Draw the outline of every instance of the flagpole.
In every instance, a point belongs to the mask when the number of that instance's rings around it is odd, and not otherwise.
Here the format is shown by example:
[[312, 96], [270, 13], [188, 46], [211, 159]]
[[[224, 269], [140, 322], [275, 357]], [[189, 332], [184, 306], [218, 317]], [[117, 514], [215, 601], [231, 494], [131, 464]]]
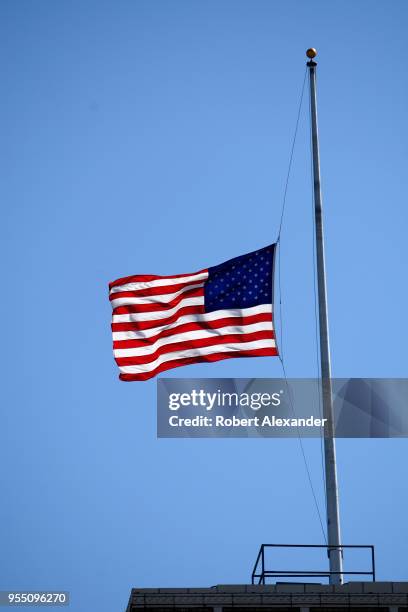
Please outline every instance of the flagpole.
[[321, 374], [323, 415], [326, 420], [324, 443], [325, 479], [327, 510], [327, 520], [328, 552], [330, 572], [335, 572], [330, 575], [330, 584], [342, 584], [342, 558], [337, 477], [336, 458], [331, 380], [330, 350], [329, 341], [326, 285], [322, 204], [320, 170], [317, 112], [316, 79], [316, 63], [314, 59], [317, 54], [316, 49], [308, 49], [306, 54], [309, 59], [307, 65], [309, 69], [312, 146], [316, 243], [317, 277], [319, 312]]

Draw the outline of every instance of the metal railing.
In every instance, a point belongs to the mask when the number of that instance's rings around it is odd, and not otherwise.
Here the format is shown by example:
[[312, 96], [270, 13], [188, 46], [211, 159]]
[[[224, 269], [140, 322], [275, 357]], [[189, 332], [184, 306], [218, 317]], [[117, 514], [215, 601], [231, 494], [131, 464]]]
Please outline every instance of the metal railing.
[[315, 548], [326, 549], [328, 557], [333, 547], [326, 545], [304, 544], [262, 544], [259, 551], [252, 573], [252, 584], [266, 584], [266, 578], [307, 578], [314, 577], [329, 578], [333, 575], [361, 575], [370, 576], [373, 582], [375, 579], [375, 557], [373, 545], [342, 545], [338, 548], [342, 549], [369, 549], [371, 553], [371, 571], [350, 571], [334, 572], [327, 570], [270, 570], [265, 568], [265, 549], [270, 548]]

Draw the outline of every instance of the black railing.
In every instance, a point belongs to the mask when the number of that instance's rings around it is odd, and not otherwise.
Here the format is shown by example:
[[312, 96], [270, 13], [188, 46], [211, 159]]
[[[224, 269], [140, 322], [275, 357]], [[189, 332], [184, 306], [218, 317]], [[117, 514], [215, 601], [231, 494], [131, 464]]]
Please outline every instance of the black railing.
[[327, 545], [289, 544], [262, 544], [257, 557], [252, 574], [252, 584], [266, 584], [266, 578], [307, 578], [314, 577], [329, 578], [335, 575], [361, 575], [370, 576], [373, 582], [375, 579], [375, 558], [373, 545], [341, 545], [339, 550], [348, 549], [369, 549], [371, 553], [371, 571], [346, 571], [338, 572], [315, 570], [274, 570], [266, 569], [265, 564], [265, 548], [318, 548], [327, 550], [327, 556], [333, 548]]

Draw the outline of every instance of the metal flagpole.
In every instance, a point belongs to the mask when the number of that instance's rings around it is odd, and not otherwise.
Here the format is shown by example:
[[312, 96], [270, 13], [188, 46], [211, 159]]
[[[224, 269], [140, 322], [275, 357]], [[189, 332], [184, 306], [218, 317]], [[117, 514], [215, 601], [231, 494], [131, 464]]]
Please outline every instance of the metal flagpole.
[[326, 420], [324, 444], [325, 468], [325, 478], [327, 509], [328, 552], [330, 571], [330, 584], [342, 584], [342, 557], [339, 512], [336, 459], [334, 433], [330, 355], [328, 324], [323, 225], [318, 134], [317, 113], [316, 82], [316, 63], [314, 59], [317, 54], [316, 49], [308, 49], [306, 54], [309, 59], [308, 64], [310, 80], [310, 96], [314, 193], [316, 245], [318, 297], [319, 305], [320, 349], [323, 416]]

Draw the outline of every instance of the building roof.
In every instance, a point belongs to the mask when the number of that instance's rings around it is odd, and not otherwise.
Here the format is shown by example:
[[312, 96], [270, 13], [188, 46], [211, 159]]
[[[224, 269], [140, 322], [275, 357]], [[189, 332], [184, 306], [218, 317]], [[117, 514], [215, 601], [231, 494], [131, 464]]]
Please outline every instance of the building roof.
[[352, 612], [362, 609], [366, 612], [371, 608], [377, 609], [395, 607], [395, 612], [408, 612], [408, 582], [378, 582], [347, 582], [342, 585], [336, 585], [309, 583], [281, 583], [266, 585], [219, 585], [207, 588], [134, 588], [131, 592], [127, 612], [146, 610], [150, 612], [169, 612], [173, 609], [183, 609], [183, 612], [200, 612], [204, 609], [219, 608], [216, 612], [237, 612], [266, 612], [266, 609], [271, 609], [275, 612], [296, 608], [324, 608], [325, 612], [344, 611]]

